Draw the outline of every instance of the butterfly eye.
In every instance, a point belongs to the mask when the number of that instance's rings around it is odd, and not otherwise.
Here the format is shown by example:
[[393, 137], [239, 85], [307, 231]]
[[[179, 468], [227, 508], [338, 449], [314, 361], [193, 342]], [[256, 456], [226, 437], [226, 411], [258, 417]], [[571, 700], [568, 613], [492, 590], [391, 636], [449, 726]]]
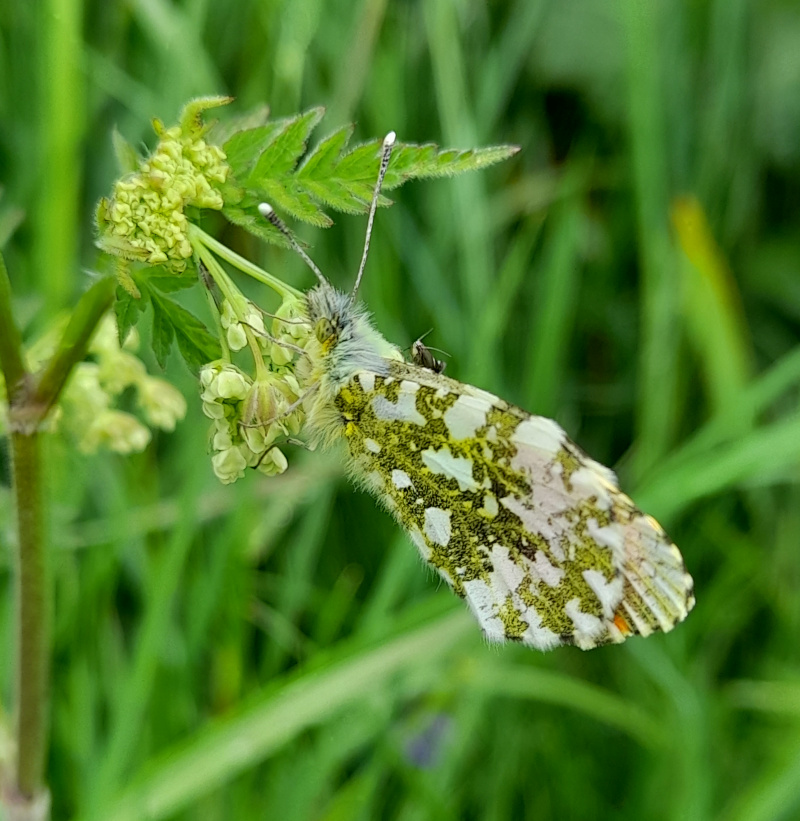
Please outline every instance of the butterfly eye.
[[335, 334], [335, 329], [333, 324], [329, 318], [322, 316], [317, 322], [315, 328], [315, 336], [320, 343], [324, 343], [332, 338]]

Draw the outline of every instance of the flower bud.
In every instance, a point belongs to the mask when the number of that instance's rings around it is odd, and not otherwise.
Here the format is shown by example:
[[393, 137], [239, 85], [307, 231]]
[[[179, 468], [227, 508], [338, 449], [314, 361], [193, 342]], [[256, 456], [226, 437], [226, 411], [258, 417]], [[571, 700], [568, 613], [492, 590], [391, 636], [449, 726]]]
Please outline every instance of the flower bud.
[[138, 401], [149, 423], [154, 426], [169, 431], [174, 430], [177, 422], [185, 416], [187, 408], [185, 399], [179, 391], [163, 379], [147, 376], [140, 381], [138, 388]]
[[277, 475], [283, 473], [288, 467], [288, 462], [285, 456], [279, 448], [273, 447], [267, 452], [261, 460], [257, 468], [259, 472], [268, 475]]
[[243, 476], [248, 464], [238, 447], [230, 447], [215, 454], [212, 458], [212, 464], [214, 472], [218, 479], [224, 484], [231, 484]]
[[132, 415], [121, 411], [110, 409], [104, 411], [97, 416], [86, 430], [79, 444], [80, 449], [87, 453], [96, 452], [98, 448], [105, 447], [118, 453], [125, 454], [142, 451], [149, 444], [151, 437], [151, 432]]

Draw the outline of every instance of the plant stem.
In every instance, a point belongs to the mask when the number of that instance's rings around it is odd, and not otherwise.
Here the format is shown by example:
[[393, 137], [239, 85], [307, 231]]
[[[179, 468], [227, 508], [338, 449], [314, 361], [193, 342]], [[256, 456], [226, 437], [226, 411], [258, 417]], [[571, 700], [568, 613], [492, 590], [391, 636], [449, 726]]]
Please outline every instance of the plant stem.
[[101, 318], [111, 306], [116, 282], [111, 278], [105, 278], [96, 282], [84, 293], [74, 310], [56, 351], [45, 367], [23, 409], [19, 408], [15, 416], [22, 428], [31, 430], [41, 423], [57, 400], [74, 366], [85, 358], [92, 337]]
[[226, 246], [209, 235], [195, 225], [189, 223], [189, 237], [193, 244], [195, 251], [199, 253], [199, 246], [204, 246], [243, 272], [273, 289], [284, 299], [288, 296], [301, 297], [302, 293], [281, 280], [271, 275], [248, 260], [237, 254]]
[[22, 355], [22, 350], [20, 334], [13, 317], [10, 282], [3, 258], [0, 253], [0, 366], [4, 375], [9, 402], [23, 384], [26, 376], [26, 372]]
[[97, 281], [79, 301], [55, 352], [39, 377], [35, 379], [25, 368], [20, 335], [13, 317], [10, 282], [0, 256], [0, 363], [7, 386], [12, 465], [18, 533], [15, 561], [16, 638], [17, 650], [15, 676], [16, 719], [15, 728], [17, 751], [16, 769], [11, 778], [11, 794], [2, 797], [13, 802], [15, 818], [43, 818], [48, 814], [49, 800], [45, 780], [45, 767], [48, 745], [48, 703], [52, 593], [46, 546], [40, 426], [56, 401], [74, 366], [84, 358], [91, 338], [101, 318], [111, 305], [115, 281], [108, 279]]
[[16, 789], [24, 796], [31, 799], [36, 797], [44, 787], [44, 768], [48, 743], [47, 701], [48, 695], [50, 628], [50, 580], [44, 537], [40, 441], [40, 433], [11, 432], [11, 446], [18, 529], [18, 541], [16, 583], [17, 621], [16, 718], [17, 762]]

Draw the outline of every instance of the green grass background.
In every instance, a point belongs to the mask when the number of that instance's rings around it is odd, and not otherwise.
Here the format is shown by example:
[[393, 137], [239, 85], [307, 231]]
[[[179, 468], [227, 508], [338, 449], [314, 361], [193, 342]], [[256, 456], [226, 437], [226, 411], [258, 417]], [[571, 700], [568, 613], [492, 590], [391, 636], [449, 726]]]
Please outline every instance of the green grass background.
[[[800, 818], [800, 346], [800, 10], [794, 0], [588, 0], [279, 2], [12, 0], [0, 6], [0, 237], [28, 335], [75, 299], [99, 257], [93, 246], [92, 209], [116, 176], [110, 133], [115, 124], [132, 143], [152, 145], [151, 116], [173, 122], [188, 96], [233, 93], [240, 110], [266, 102], [279, 117], [318, 103], [329, 108], [319, 136], [352, 119], [362, 140], [396, 130], [401, 139], [464, 147], [503, 142], [520, 144], [520, 154], [490, 172], [405, 186], [378, 218], [363, 294], [386, 336], [404, 346], [432, 327], [428, 342], [451, 353], [447, 372], [558, 420], [590, 454], [618, 468], [624, 487], [673, 534], [696, 581], [697, 607], [673, 633], [588, 652], [487, 647], [463, 607], [424, 569], [413, 547], [371, 499], [349, 488], [330, 456], [292, 452], [290, 472], [276, 480], [254, 475], [223, 489], [212, 476], [195, 380], [175, 358], [167, 371], [191, 401], [187, 421], [135, 458], [77, 456], [56, 439], [48, 444], [56, 596], [49, 775], [56, 819], [401, 819], [715, 819], [751, 821]], [[353, 281], [366, 220], [338, 215], [332, 230], [301, 232], [321, 268], [343, 288]], [[10, 501], [6, 485], [0, 493], [0, 694], [9, 711], [11, 646]], [[303, 288], [312, 280], [297, 259], [230, 233], [225, 240]]]

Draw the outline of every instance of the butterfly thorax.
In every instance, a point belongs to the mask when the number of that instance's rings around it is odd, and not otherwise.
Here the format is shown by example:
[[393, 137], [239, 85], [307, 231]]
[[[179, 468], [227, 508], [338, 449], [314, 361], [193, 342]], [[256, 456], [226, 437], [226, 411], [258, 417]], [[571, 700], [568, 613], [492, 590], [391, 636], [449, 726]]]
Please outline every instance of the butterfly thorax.
[[298, 375], [305, 390], [313, 390], [306, 407], [310, 429], [314, 438], [322, 442], [328, 442], [340, 435], [344, 421], [333, 411], [335, 397], [358, 373], [367, 372], [384, 376], [388, 374], [389, 360], [403, 360], [400, 350], [385, 339], [373, 326], [367, 311], [350, 296], [322, 282], [306, 294], [306, 310], [312, 334], [306, 348], [306, 356], [298, 368]]

